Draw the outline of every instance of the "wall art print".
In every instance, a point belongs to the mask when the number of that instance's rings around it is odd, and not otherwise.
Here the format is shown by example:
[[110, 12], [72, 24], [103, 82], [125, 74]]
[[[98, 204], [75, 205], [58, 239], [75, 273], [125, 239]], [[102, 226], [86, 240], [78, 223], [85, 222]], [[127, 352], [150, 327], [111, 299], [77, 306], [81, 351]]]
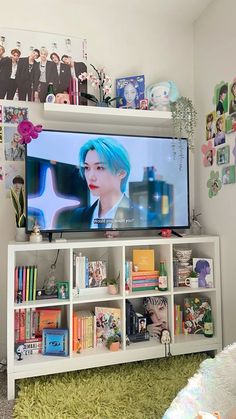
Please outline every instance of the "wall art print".
[[139, 109], [140, 105], [140, 100], [144, 99], [145, 85], [145, 80], [144, 75], [135, 76], [127, 77], [116, 79], [116, 96], [120, 98], [118, 101], [118, 108], [124, 108]]
[[[48, 85], [51, 81], [54, 87], [55, 93], [60, 93], [69, 90], [71, 78], [77, 78], [79, 74], [87, 70], [86, 59], [87, 61], [87, 45], [85, 39], [58, 34], [5, 28], [0, 28], [0, 62], [1, 68], [0, 91], [0, 99], [18, 100], [24, 100], [40, 102], [44, 102], [47, 94]], [[87, 85], [83, 84], [83, 89], [87, 90]]]

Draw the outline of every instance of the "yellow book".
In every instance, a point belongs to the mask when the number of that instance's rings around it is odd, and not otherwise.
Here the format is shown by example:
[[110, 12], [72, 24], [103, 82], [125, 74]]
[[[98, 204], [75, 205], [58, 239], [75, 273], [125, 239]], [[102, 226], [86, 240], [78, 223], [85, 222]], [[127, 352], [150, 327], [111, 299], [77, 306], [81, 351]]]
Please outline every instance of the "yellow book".
[[30, 267], [28, 266], [25, 268], [27, 269], [26, 278], [26, 301], [29, 301], [29, 285], [30, 271]]
[[134, 249], [133, 252], [133, 265], [138, 267], [138, 271], [154, 271], [155, 262], [154, 253], [154, 249]]

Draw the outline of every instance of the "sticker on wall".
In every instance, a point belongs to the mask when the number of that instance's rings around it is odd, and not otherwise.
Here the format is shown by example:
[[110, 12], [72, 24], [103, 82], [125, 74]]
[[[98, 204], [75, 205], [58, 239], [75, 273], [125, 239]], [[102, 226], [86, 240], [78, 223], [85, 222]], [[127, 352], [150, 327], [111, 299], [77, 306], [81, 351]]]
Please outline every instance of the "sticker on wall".
[[0, 166], [0, 182], [4, 181], [3, 180], [4, 172], [3, 166]]
[[225, 132], [228, 134], [232, 132], [236, 131], [236, 112], [235, 112], [231, 114], [226, 117], [225, 122]]
[[216, 129], [215, 125], [216, 121], [216, 115], [215, 111], [212, 112], [206, 115], [206, 140], [210, 140], [214, 138], [215, 136]]
[[222, 186], [222, 183], [219, 177], [219, 173], [217, 170], [216, 172], [212, 171], [211, 170], [210, 177], [207, 182], [207, 186], [209, 189], [208, 194], [209, 198], [211, 198], [217, 195]]
[[4, 150], [5, 160], [10, 161], [24, 161], [25, 157], [25, 145], [21, 144], [20, 145], [20, 140], [21, 136], [20, 135], [17, 131], [17, 127], [5, 126], [4, 129]]
[[3, 141], [2, 134], [2, 127], [0, 124], [0, 143], [1, 145]]
[[4, 107], [4, 121], [5, 123], [18, 124], [24, 120], [28, 119], [28, 108], [21, 108], [9, 106], [10, 107]]
[[228, 83], [223, 81], [221, 82], [215, 86], [214, 101], [214, 102], [216, 106], [216, 112], [217, 116], [219, 116], [223, 114], [228, 112]]
[[2, 121], [2, 105], [0, 105], [0, 124]]
[[223, 168], [222, 169], [222, 181], [223, 185], [235, 183], [235, 166], [233, 165], [229, 165], [231, 166], [227, 166]]
[[222, 144], [225, 143], [225, 115], [221, 115], [216, 121], [216, 132], [214, 140], [214, 146], [217, 146]]
[[229, 86], [229, 114], [235, 113], [236, 111], [236, 78], [234, 78], [232, 82]]
[[222, 147], [218, 149], [217, 150], [217, 154], [216, 159], [217, 165], [228, 164], [230, 159], [230, 148], [227, 144], [227, 146]]
[[216, 151], [212, 144], [212, 141], [208, 141], [208, 143], [201, 146], [201, 150], [203, 154], [203, 163], [204, 167], [208, 167], [213, 165], [214, 158]]
[[6, 163], [5, 166], [5, 183], [6, 197], [10, 197], [9, 189], [13, 186], [16, 192], [25, 185], [24, 184], [24, 167], [25, 166], [20, 163], [15, 162], [13, 163]]

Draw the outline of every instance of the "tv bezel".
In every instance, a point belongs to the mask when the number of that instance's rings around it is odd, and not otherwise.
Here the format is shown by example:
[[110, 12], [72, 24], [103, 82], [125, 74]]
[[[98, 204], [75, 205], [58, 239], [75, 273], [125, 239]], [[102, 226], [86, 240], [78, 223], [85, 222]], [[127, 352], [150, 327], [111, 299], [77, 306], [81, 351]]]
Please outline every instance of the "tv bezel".
[[[187, 145], [187, 160], [186, 164], [187, 168], [187, 202], [188, 224], [181, 226], [169, 226], [153, 227], [155, 226], [147, 227], [139, 227], [131, 228], [133, 227], [121, 228], [111, 228], [91, 229], [51, 229], [42, 229], [40, 233], [45, 234], [80, 233], [94, 233], [112, 231], [123, 232], [127, 231], [131, 232], [140, 231], [152, 231], [166, 229], [175, 230], [179, 230], [186, 229], [190, 228], [190, 216], [189, 193], [189, 151], [188, 142], [187, 138], [181, 138], [181, 140], [186, 141]], [[179, 139], [174, 138], [170, 136], [150, 135], [124, 134], [105, 133], [97, 132], [71, 131], [67, 130], [51, 129], [43, 129], [43, 131], [49, 132], [76, 133], [80, 134], [104, 136], [113, 136], [120, 137], [124, 136], [128, 137], [149, 138], [162, 139], [166, 139], [179, 141]], [[32, 229], [28, 229], [28, 198], [27, 165], [27, 160], [28, 156], [27, 149], [28, 145], [27, 143], [25, 153], [25, 198], [26, 206], [25, 204], [26, 214], [26, 233], [30, 234], [32, 231]], [[40, 133], [39, 137], [37, 141], [40, 141]], [[178, 157], [181, 158], [181, 156]]]

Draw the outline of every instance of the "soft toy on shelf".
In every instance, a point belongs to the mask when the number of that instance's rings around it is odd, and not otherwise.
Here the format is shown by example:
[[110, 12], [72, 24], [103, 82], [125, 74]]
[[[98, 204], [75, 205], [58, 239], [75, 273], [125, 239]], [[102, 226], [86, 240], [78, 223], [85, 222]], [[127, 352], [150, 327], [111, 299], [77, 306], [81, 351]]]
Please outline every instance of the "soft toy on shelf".
[[65, 92], [64, 93], [60, 93], [56, 94], [55, 103], [60, 104], [70, 104], [70, 101], [69, 94]]
[[21, 136], [19, 143], [24, 144], [30, 143], [32, 139], [34, 139], [38, 138], [39, 133], [42, 131], [42, 125], [33, 125], [33, 123], [27, 120], [24, 120], [20, 122], [17, 127], [18, 132]]
[[170, 81], [164, 81], [162, 82], [156, 83], [151, 85], [147, 87], [146, 92], [146, 96], [148, 100], [148, 107], [150, 110], [169, 111], [170, 109], [170, 103], [175, 101], [180, 97], [179, 92], [174, 82]]

